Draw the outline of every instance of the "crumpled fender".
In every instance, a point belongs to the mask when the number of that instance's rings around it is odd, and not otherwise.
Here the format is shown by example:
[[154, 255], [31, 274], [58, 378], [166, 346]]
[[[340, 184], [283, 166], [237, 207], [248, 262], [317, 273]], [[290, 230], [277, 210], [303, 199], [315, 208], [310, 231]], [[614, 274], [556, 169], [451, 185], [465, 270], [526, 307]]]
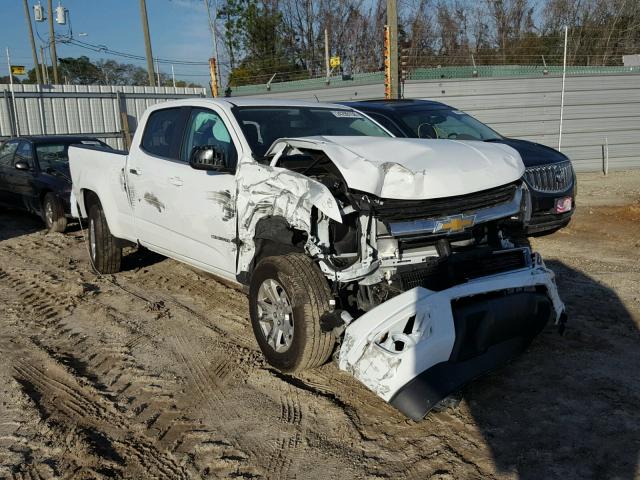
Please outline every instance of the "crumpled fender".
[[452, 301], [492, 292], [543, 286], [553, 308], [553, 315], [557, 323], [565, 308], [558, 295], [553, 272], [545, 267], [539, 258], [530, 268], [480, 278], [437, 292], [420, 287], [414, 288], [387, 301], [350, 323], [346, 328], [339, 355], [339, 368], [351, 374], [388, 403], [406, 385], [425, 371], [450, 359], [456, 338]]
[[308, 177], [280, 167], [247, 162], [242, 164], [237, 175], [237, 198], [236, 205], [238, 216], [238, 233], [241, 246], [238, 264], [238, 272], [247, 271], [255, 253], [254, 238], [256, 225], [260, 219], [271, 216], [280, 216], [286, 219], [292, 227], [307, 232], [311, 232], [311, 208], [316, 207], [321, 213], [338, 222], [342, 222], [340, 211], [335, 199], [326, 186]]

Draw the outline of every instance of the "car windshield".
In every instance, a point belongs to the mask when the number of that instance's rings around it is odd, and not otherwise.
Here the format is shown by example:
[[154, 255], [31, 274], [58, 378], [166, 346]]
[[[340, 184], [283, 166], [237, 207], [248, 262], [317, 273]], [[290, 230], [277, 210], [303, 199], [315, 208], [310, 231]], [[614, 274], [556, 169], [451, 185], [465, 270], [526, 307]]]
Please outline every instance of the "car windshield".
[[467, 114], [458, 110], [442, 108], [435, 108], [431, 109], [410, 109], [397, 111], [398, 116], [412, 131], [416, 138], [429, 138], [486, 141], [498, 140], [502, 138], [499, 134], [484, 124]]
[[375, 123], [363, 115], [353, 110], [311, 107], [235, 107], [234, 113], [254, 154], [262, 158], [276, 139], [286, 137], [290, 138], [325, 135], [330, 136], [368, 136], [389, 137], [390, 135]]
[[66, 142], [38, 143], [35, 144], [36, 155], [42, 172], [51, 169], [64, 172], [68, 169], [68, 149], [73, 144], [80, 144], [84, 145], [106, 147], [107, 145], [97, 140], [86, 139], [71, 143]]

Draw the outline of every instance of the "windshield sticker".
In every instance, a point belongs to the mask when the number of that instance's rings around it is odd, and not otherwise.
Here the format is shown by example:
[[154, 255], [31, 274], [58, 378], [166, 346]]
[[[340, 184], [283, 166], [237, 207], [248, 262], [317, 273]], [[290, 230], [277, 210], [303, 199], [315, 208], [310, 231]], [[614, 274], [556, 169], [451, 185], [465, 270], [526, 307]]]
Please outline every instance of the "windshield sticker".
[[464, 115], [464, 112], [462, 112], [458, 110], [452, 110], [452, 113], [459, 115]]
[[338, 111], [332, 111], [332, 113], [335, 117], [342, 118], [362, 118], [362, 115], [354, 111], [344, 110], [340, 110]]
[[98, 146], [101, 144], [99, 142], [90, 140], [83, 140], [82, 139], [81, 144], [85, 145], [89, 145]]

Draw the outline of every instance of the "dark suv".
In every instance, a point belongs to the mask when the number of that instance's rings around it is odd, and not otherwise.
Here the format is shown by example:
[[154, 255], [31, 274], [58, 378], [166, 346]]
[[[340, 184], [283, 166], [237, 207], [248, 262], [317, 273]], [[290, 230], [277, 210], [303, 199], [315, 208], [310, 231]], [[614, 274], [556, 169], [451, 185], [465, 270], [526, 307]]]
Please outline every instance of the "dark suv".
[[469, 140], [502, 143], [510, 146], [519, 152], [526, 168], [524, 179], [531, 193], [532, 203], [532, 215], [531, 220], [524, 233], [530, 235], [551, 233], [567, 225], [575, 209], [576, 178], [569, 158], [555, 149], [529, 141], [503, 137], [487, 126], [469, 115], [443, 103], [424, 100], [375, 100], [356, 102], [343, 103], [365, 113], [385, 127], [397, 137], [450, 139], [455, 140]]
[[68, 161], [68, 147], [73, 144], [83, 144], [110, 148], [108, 145], [94, 138], [63, 136], [40, 136], [36, 137], [22, 137], [9, 140], [0, 146], [0, 205], [23, 210], [40, 215], [49, 230], [60, 232], [65, 230], [70, 211], [71, 182]]

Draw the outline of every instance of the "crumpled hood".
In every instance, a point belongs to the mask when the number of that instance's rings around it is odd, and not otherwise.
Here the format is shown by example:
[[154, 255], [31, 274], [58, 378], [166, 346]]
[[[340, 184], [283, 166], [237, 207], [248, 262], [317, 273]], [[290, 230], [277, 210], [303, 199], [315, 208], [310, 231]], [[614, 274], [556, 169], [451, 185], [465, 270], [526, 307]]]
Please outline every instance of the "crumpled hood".
[[292, 139], [281, 139], [275, 142], [267, 154], [278, 152], [287, 144], [294, 147], [320, 149], [336, 164], [350, 188], [370, 193], [382, 198], [407, 199], [428, 199], [462, 195], [503, 185], [522, 178], [524, 167], [519, 153], [508, 145], [469, 141], [393, 138], [358, 136], [318, 136]]

